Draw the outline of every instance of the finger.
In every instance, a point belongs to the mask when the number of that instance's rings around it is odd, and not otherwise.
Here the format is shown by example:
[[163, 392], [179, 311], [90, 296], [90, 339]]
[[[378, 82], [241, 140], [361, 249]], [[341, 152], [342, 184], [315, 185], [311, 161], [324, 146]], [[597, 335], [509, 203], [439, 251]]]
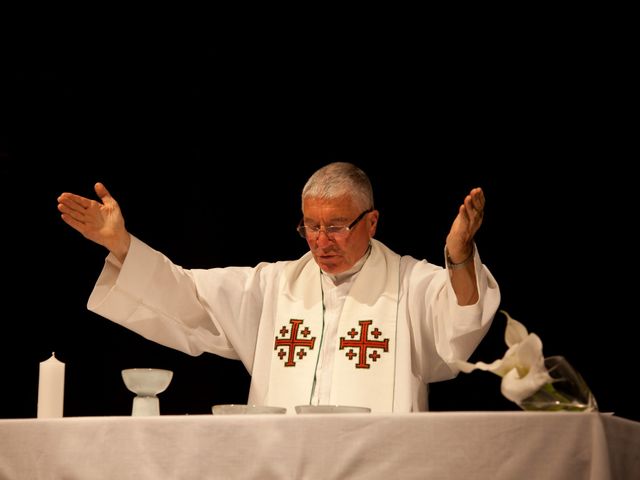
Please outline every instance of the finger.
[[74, 216], [76, 219], [83, 215], [86, 209], [78, 204], [71, 202], [64, 203], [58, 203], [58, 210], [63, 213]]
[[85, 228], [85, 224], [75, 219], [71, 216], [67, 214], [63, 213], [61, 216], [62, 220], [76, 230], [82, 233], [83, 233]]
[[74, 207], [74, 208], [70, 207], [66, 204], [60, 203], [58, 205], [58, 209], [62, 214], [63, 220], [72, 219], [77, 222], [86, 223], [87, 216], [86, 213], [86, 209]]
[[107, 189], [101, 182], [97, 182], [94, 187], [94, 189], [96, 193], [104, 203], [108, 199], [112, 199], [112, 197]]
[[459, 210], [459, 214], [462, 219], [468, 223], [470, 222], [470, 218], [468, 210], [466, 206], [464, 204], [460, 206]]
[[483, 214], [483, 209], [477, 206], [473, 200], [473, 196], [469, 195], [465, 198], [464, 205], [467, 212], [469, 219], [481, 218]]
[[460, 206], [458, 218], [460, 222], [459, 226], [461, 227], [463, 232], [472, 232], [478, 228], [474, 226], [478, 224], [478, 221], [473, 210], [469, 208], [464, 204]]
[[65, 192], [58, 197], [59, 203], [63, 204], [72, 209], [77, 210], [85, 209], [89, 208], [91, 204], [91, 200], [81, 196], [74, 194]]
[[[481, 221], [484, 214], [484, 210], [485, 200], [483, 191], [479, 188], [474, 188], [470, 193], [465, 200], [466, 207], [470, 209], [469, 213], [471, 218], [477, 219]], [[468, 202], [466, 201], [468, 198]]]
[[474, 208], [479, 211], [483, 211], [485, 204], [485, 200], [484, 193], [481, 188], [474, 188], [470, 193], [472, 200]]

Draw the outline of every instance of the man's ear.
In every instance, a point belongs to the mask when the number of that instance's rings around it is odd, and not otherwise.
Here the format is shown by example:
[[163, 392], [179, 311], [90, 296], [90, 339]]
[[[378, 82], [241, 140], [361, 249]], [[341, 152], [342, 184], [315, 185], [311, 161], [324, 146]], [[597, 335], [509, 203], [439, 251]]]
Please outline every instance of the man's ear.
[[376, 209], [370, 213], [368, 221], [369, 223], [369, 228], [370, 236], [373, 237], [376, 231], [377, 226], [379, 217], [379, 213]]

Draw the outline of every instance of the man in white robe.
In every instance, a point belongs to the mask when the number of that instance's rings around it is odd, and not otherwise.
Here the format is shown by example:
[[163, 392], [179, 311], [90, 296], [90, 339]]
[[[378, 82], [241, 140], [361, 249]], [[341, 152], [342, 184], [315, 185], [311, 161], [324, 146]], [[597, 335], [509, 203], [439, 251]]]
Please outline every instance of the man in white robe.
[[58, 208], [64, 221], [91, 240], [106, 247], [110, 252], [88, 303], [89, 309], [154, 341], [192, 355], [208, 352], [242, 361], [252, 377], [248, 403], [286, 407], [290, 413], [297, 404], [336, 404], [366, 406], [377, 412], [403, 412], [427, 410], [427, 383], [454, 378], [458, 372], [452, 362], [467, 359], [487, 332], [500, 301], [499, 287], [489, 271], [481, 262], [473, 240], [483, 218], [485, 199], [481, 188], [475, 188], [465, 197], [446, 239], [445, 268], [395, 253], [374, 238], [379, 212], [374, 209], [372, 187], [365, 173], [350, 163], [336, 162], [317, 170], [304, 187], [302, 197], [303, 218], [297, 231], [307, 240], [310, 251], [299, 260], [259, 264], [254, 267], [235, 267], [186, 270], [127, 232], [118, 204], [101, 183], [94, 186], [100, 202], [66, 192], [58, 198]]

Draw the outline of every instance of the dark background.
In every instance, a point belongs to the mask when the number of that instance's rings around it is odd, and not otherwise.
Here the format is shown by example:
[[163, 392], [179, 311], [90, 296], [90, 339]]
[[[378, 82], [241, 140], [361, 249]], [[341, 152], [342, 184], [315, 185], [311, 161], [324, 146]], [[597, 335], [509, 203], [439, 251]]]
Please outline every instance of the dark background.
[[[453, 55], [427, 54], [419, 58], [396, 51], [346, 51], [339, 59], [316, 51], [280, 58], [257, 48], [239, 55], [226, 54], [223, 48], [184, 49], [165, 46], [107, 49], [82, 55], [41, 45], [35, 54], [12, 57], [3, 75], [0, 174], [3, 281], [0, 362], [3, 379], [0, 418], [36, 416], [38, 364], [54, 352], [66, 365], [64, 416], [129, 415], [133, 396], [124, 386], [119, 371], [133, 366], [173, 369], [173, 383], [160, 397], [163, 414], [207, 414], [214, 403], [245, 403], [250, 378], [240, 363], [208, 354], [195, 358], [155, 344], [86, 310], [87, 300], [107, 253], [59, 220], [56, 198], [64, 190], [92, 197], [94, 183], [101, 180], [120, 203], [129, 231], [185, 267], [244, 265], [299, 257], [307, 247], [294, 230], [300, 216], [300, 191], [307, 177], [318, 167], [333, 160], [353, 161], [370, 174], [381, 216], [377, 238], [396, 251], [441, 264], [444, 239], [461, 201], [472, 187], [483, 186], [487, 200], [485, 222], [476, 240], [483, 260], [501, 285], [502, 307], [542, 338], [545, 355], [564, 355], [583, 374], [603, 410], [640, 421], [634, 396], [637, 341], [637, 204], [629, 124], [619, 115], [625, 108], [624, 73], [610, 58], [591, 49], [576, 49], [495, 51], [469, 46]], [[430, 401], [433, 410], [518, 410], [499, 393], [499, 376], [476, 371], [432, 386]], [[491, 361], [503, 355], [505, 318], [500, 314], [471, 360]]]

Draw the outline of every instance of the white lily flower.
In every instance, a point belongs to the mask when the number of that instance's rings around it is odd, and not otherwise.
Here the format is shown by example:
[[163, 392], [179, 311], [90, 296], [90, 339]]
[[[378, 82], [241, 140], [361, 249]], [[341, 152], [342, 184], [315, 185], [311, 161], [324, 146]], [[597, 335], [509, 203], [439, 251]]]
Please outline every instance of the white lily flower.
[[478, 369], [491, 372], [502, 377], [501, 392], [505, 397], [519, 405], [525, 399], [532, 395], [547, 383], [552, 382], [552, 378], [549, 374], [545, 366], [541, 340], [535, 333], [529, 333], [524, 325], [510, 317], [506, 311], [500, 310], [507, 318], [507, 324], [505, 334], [505, 342], [509, 348], [502, 359], [498, 359], [489, 364], [482, 362], [472, 363], [461, 361], [456, 361], [456, 366], [465, 373]]

